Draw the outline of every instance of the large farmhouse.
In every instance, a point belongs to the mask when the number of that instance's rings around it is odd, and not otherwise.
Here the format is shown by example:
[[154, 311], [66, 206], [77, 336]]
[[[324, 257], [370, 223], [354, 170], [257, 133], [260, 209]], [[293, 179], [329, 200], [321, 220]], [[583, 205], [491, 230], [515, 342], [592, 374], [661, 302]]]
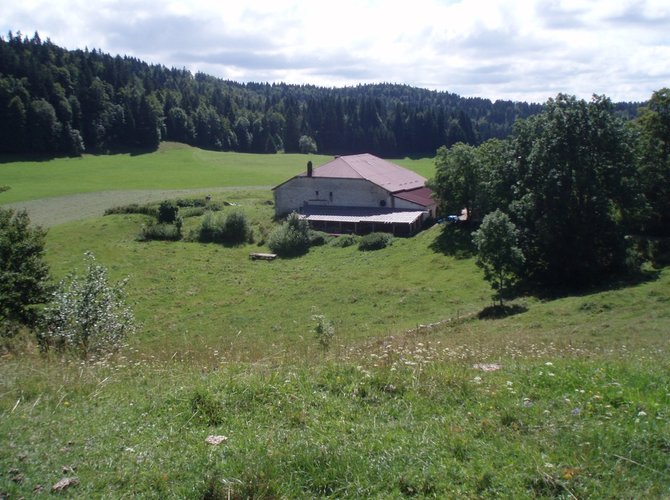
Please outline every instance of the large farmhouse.
[[307, 171], [292, 178], [274, 188], [275, 212], [278, 217], [295, 211], [314, 228], [329, 232], [365, 234], [372, 232], [388, 232], [401, 236], [411, 235], [420, 230], [425, 220], [435, 216], [436, 203], [429, 188], [425, 186], [426, 178], [392, 163], [369, 154], [339, 156], [315, 169], [309, 161]]

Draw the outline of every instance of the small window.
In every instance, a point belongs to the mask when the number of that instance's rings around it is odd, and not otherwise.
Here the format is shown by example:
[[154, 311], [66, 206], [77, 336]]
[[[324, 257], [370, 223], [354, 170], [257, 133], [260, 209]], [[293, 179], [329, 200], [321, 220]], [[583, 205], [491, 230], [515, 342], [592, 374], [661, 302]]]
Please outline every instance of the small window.
[[386, 200], [380, 200], [379, 204], [381, 208], [386, 206]]

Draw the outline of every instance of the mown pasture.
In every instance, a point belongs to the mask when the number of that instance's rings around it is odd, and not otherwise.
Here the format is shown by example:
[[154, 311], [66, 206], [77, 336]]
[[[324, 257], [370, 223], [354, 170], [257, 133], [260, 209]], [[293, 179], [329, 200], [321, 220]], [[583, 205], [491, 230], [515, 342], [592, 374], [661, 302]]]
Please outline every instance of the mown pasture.
[[[324, 245], [299, 258], [266, 262], [249, 260], [248, 253], [267, 249], [262, 242], [273, 224], [269, 189], [241, 189], [213, 194], [216, 200], [230, 202], [223, 210], [243, 210], [254, 226], [256, 243], [234, 248], [188, 242], [140, 242], [135, 238], [147, 217], [140, 215], [112, 215], [59, 224], [49, 229], [46, 255], [55, 279], [82, 265], [83, 252], [91, 249], [116, 279], [129, 276], [129, 298], [143, 327], [127, 348], [112, 358], [83, 361], [72, 356], [40, 355], [28, 337], [0, 360], [0, 440], [0, 491], [10, 497], [30, 496], [49, 489], [65, 476], [79, 479], [65, 493], [80, 498], [139, 496], [155, 498], [342, 497], [662, 497], [670, 495], [670, 370], [667, 333], [670, 322], [670, 274], [663, 268], [577, 295], [549, 298], [517, 298], [513, 315], [492, 320], [477, 317], [490, 303], [490, 291], [471, 257], [453, 252], [437, 227], [373, 253]], [[312, 315], [319, 313], [333, 322], [336, 331], [330, 350], [322, 350], [314, 337]], [[211, 434], [228, 438], [217, 446], [205, 442]], [[198, 217], [185, 219], [186, 232], [198, 225]], [[195, 187], [173, 183], [164, 188]]]
[[[12, 188], [1, 195], [0, 204], [93, 192], [139, 190], [173, 190], [250, 186], [271, 187], [305, 170], [307, 161], [311, 160], [315, 166], [325, 163], [333, 157], [318, 155], [287, 154], [265, 155], [207, 151], [177, 143], [163, 143], [156, 153], [142, 154], [83, 155], [79, 158], [65, 158], [17, 161], [14, 157], [0, 158], [0, 185], [7, 185]], [[393, 161], [417, 172], [427, 178], [431, 176], [434, 169], [431, 159], [399, 159]]]

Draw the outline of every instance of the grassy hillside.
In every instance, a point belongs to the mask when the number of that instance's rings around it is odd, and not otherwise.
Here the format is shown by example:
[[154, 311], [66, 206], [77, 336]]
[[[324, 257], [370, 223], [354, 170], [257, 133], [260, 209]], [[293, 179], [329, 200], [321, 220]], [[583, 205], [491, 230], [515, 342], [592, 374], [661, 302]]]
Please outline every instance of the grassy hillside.
[[[268, 251], [267, 247], [256, 245], [234, 248], [192, 243], [137, 242], [136, 237], [146, 219], [140, 215], [106, 217], [56, 226], [49, 231], [47, 253], [54, 275], [60, 276], [81, 265], [83, 253], [89, 249], [112, 270], [114, 277], [131, 277], [129, 292], [144, 329], [138, 342], [167, 357], [199, 347], [225, 352], [234, 359], [256, 359], [267, 356], [303, 354], [314, 343], [304, 341], [312, 326], [311, 317], [317, 311], [333, 321], [342, 341], [350, 342], [390, 332], [404, 331], [419, 324], [478, 311], [488, 301], [489, 291], [472, 262], [437, 254], [430, 248], [438, 231], [436, 227], [411, 239], [396, 239], [392, 247], [376, 252], [359, 252], [355, 246], [346, 248], [316, 247], [302, 258], [264, 262], [251, 261], [248, 256], [251, 251]], [[273, 212], [268, 191], [235, 191], [215, 198], [235, 205], [223, 211], [241, 210], [251, 220], [259, 242], [268, 231]], [[185, 224], [186, 232], [198, 225], [199, 218], [188, 218]]]
[[[146, 219], [139, 215], [116, 215], [71, 222], [49, 229], [46, 254], [55, 279], [82, 265], [83, 251], [92, 250], [115, 278], [130, 277], [129, 295], [142, 327], [127, 349], [107, 359], [83, 361], [72, 356], [40, 356], [30, 338], [0, 358], [0, 497], [29, 497], [48, 491], [62, 478], [78, 478], [64, 493], [76, 498], [209, 498], [360, 497], [661, 498], [670, 495], [670, 366], [668, 329], [670, 325], [670, 271], [650, 271], [636, 282], [613, 283], [609, 289], [552, 299], [522, 298], [515, 303], [518, 314], [499, 319], [480, 319], [477, 314], [490, 304], [490, 291], [472, 259], [449, 256], [435, 249], [445, 247], [438, 226], [377, 252], [361, 252], [354, 248], [317, 247], [298, 259], [250, 262], [248, 252], [267, 250], [262, 243], [272, 226], [269, 190], [240, 189], [215, 195], [217, 200], [231, 203], [224, 211], [242, 210], [252, 222], [257, 243], [236, 248], [190, 243], [138, 242], [136, 236]], [[331, 349], [321, 349], [313, 333], [313, 314], [324, 314], [336, 327]], [[185, 219], [186, 232], [198, 225], [198, 217]], [[226, 436], [218, 446], [205, 441], [210, 436]]]
[[[152, 348], [139, 346], [112, 360], [83, 364], [73, 359], [43, 359], [28, 354], [3, 359], [0, 434], [7, 445], [0, 450], [0, 490], [17, 497], [48, 489], [63, 477], [77, 477], [80, 483], [67, 491], [79, 498], [128, 496], [210, 498], [285, 497], [512, 497], [516, 498], [665, 497], [670, 489], [670, 385], [667, 330], [670, 275], [665, 271], [658, 279], [629, 288], [532, 304], [527, 312], [498, 321], [469, 318], [419, 333], [399, 334], [368, 342], [350, 343], [345, 351], [265, 358], [255, 363], [229, 362], [225, 353], [194, 342], [189, 358], [157, 359]], [[219, 446], [206, 443], [207, 436], [226, 436]], [[259, 338], [267, 346], [272, 340]]]

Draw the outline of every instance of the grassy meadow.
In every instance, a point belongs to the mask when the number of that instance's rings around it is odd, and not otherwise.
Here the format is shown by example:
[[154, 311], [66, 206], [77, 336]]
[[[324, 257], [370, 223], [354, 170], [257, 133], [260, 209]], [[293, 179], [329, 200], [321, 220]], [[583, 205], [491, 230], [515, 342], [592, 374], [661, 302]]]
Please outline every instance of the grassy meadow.
[[[17, 161], [14, 157], [0, 157], [0, 185], [8, 185], [12, 189], [0, 195], [0, 204], [85, 193], [108, 191], [190, 189], [246, 186], [272, 187], [305, 170], [310, 159], [316, 167], [328, 161], [333, 157], [320, 155], [286, 154], [263, 155], [208, 151], [178, 143], [163, 142], [156, 153], [138, 154], [84, 155], [78, 158], [65, 158]], [[431, 159], [400, 159], [392, 161], [413, 170], [427, 178], [433, 174], [434, 166]]]
[[[84, 361], [72, 356], [41, 355], [27, 336], [0, 357], [0, 497], [17, 498], [47, 494], [61, 478], [78, 478], [62, 494], [78, 498], [301, 498], [502, 497], [507, 498], [670, 497], [670, 365], [667, 340], [670, 323], [670, 271], [648, 269], [639, 279], [568, 297], [516, 299], [515, 314], [494, 320], [478, 316], [490, 303], [490, 291], [473, 259], [452, 251], [438, 226], [374, 252], [323, 245], [296, 259], [250, 261], [249, 252], [268, 250], [264, 242], [273, 225], [270, 190], [248, 187], [274, 184], [303, 169], [304, 155], [293, 169], [286, 158], [217, 153], [172, 145], [148, 157], [84, 158], [81, 162], [117, 161], [119, 170], [143, 169], [163, 155], [176, 155], [156, 189], [248, 186], [214, 195], [215, 201], [228, 202], [223, 211], [242, 210], [254, 226], [255, 243], [231, 248], [210, 244], [136, 241], [146, 216], [114, 215], [67, 222], [48, 229], [46, 256], [55, 280], [83, 265], [83, 252], [90, 249], [115, 279], [130, 277], [128, 295], [142, 327], [125, 350], [109, 358]], [[335, 327], [331, 348], [323, 350], [313, 334], [314, 314], [323, 314]], [[137, 177], [108, 187], [83, 179], [81, 190], [148, 188], [138, 180], [149, 173], [137, 172]], [[78, 192], [74, 172], [69, 183], [56, 179], [47, 197]], [[210, 158], [222, 181], [208, 180], [200, 155]], [[407, 164], [429, 178], [430, 160], [407, 160]], [[75, 169], [58, 159], [34, 168]], [[239, 161], [249, 172], [231, 174], [225, 165]], [[199, 217], [185, 218], [185, 233], [198, 226]], [[274, 161], [286, 161], [281, 174], [266, 169]], [[0, 172], [20, 167], [8, 162], [0, 166]], [[221, 436], [219, 445], [206, 442], [209, 436]], [[194, 170], [188, 182], [178, 175]]]

